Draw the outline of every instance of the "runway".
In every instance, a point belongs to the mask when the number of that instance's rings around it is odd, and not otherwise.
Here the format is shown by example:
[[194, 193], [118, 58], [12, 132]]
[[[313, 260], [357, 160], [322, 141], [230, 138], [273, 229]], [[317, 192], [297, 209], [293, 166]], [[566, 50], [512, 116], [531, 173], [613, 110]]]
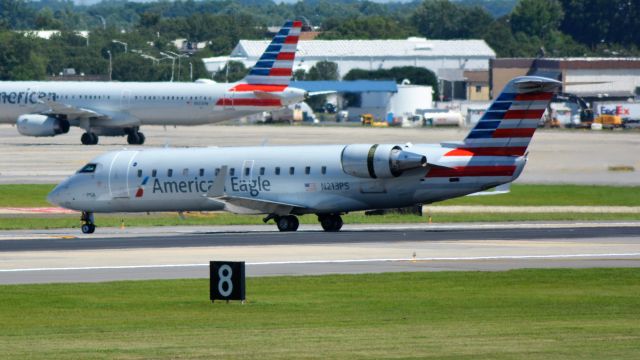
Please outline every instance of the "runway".
[[23, 231], [0, 232], [0, 284], [187, 278], [203, 278], [208, 276], [208, 261], [213, 260], [234, 260], [247, 262], [247, 276], [304, 275], [406, 271], [478, 270], [493, 271], [522, 268], [575, 267], [640, 267], [640, 222], [611, 222], [559, 223], [430, 225], [346, 225], [344, 231], [337, 233], [322, 232], [316, 225], [305, 225], [296, 233], [279, 233], [271, 226], [185, 227], [162, 228], [112, 229], [101, 229], [94, 235], [81, 235], [75, 230], [27, 232]]

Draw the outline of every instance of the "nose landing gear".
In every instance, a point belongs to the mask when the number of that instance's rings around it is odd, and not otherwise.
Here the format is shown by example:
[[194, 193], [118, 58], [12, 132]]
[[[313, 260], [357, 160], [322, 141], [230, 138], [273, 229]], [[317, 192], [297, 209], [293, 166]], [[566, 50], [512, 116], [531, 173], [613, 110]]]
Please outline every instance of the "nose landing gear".
[[82, 223], [81, 230], [84, 234], [90, 234], [95, 232], [96, 227], [94, 223], [94, 216], [92, 212], [82, 212], [81, 219]]

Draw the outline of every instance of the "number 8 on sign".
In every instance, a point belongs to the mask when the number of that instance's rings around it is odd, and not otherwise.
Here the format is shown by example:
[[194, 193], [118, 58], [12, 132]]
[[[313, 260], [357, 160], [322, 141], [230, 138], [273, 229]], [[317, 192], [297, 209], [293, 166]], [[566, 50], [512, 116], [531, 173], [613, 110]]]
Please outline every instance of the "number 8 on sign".
[[[218, 270], [219, 281], [218, 282], [218, 290], [219, 294], [223, 297], [228, 297], [232, 294], [233, 290], [232, 274], [233, 274], [231, 267], [227, 264], [221, 266]], [[226, 291], [225, 289], [226, 286]]]
[[210, 300], [238, 300], [245, 301], [245, 262], [211, 261], [210, 264]]

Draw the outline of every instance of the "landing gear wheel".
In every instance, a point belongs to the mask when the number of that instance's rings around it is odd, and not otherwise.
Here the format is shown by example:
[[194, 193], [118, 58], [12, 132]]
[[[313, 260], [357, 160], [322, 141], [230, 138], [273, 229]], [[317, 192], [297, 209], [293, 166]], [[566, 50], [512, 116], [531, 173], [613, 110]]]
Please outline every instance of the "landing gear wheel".
[[86, 234], [91, 234], [95, 232], [96, 227], [94, 223], [94, 218], [93, 213], [89, 212], [82, 212], [81, 219], [83, 223], [81, 227], [81, 231]]
[[290, 215], [286, 216], [284, 216], [276, 218], [276, 223], [279, 230], [279, 231], [284, 232], [296, 231], [297, 230], [299, 226], [299, 222], [296, 216]]
[[99, 137], [94, 133], [90, 132], [86, 132], [81, 136], [81, 140], [82, 144], [87, 145], [95, 145], [99, 142]]
[[343, 225], [343, 221], [340, 215], [329, 215], [319, 216], [319, 220], [324, 231], [331, 232], [336, 232], [340, 230]]
[[128, 144], [133, 145], [141, 145], [144, 143], [145, 139], [145, 135], [139, 132], [132, 132], [128, 134], [127, 139]]
[[95, 232], [95, 230], [96, 226], [93, 224], [88, 224], [88, 223], [82, 225], [81, 230], [84, 234], [91, 234]]

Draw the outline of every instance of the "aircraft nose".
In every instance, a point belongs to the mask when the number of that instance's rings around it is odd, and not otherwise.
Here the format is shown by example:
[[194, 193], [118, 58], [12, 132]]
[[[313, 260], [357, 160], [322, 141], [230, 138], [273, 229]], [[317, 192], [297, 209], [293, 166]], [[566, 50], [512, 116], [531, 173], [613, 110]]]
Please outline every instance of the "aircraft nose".
[[61, 189], [59, 185], [58, 184], [47, 196], [47, 200], [50, 204], [58, 206], [60, 206], [61, 200]]
[[69, 201], [69, 196], [68, 185], [66, 181], [65, 181], [54, 188], [47, 196], [47, 201], [52, 204], [57, 206], [66, 207], [62, 204]]

